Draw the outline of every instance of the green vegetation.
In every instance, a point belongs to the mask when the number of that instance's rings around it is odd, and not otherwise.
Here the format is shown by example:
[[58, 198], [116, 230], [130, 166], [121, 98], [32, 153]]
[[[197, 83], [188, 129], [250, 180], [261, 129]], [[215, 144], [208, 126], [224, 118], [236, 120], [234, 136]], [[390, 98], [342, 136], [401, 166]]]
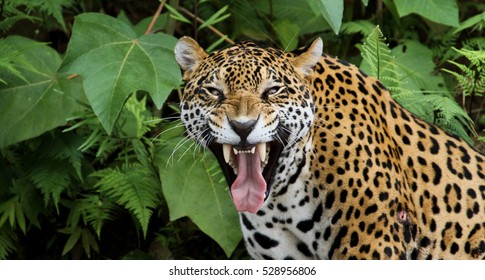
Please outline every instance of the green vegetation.
[[198, 259], [247, 258], [241, 239], [238, 219], [221, 172], [211, 153], [185, 137], [183, 127], [177, 119], [177, 101], [182, 84], [181, 73], [174, 59], [173, 48], [178, 37], [185, 35], [194, 37], [209, 50], [217, 49], [237, 40], [256, 40], [291, 51], [319, 36], [323, 38], [326, 52], [361, 66], [366, 72], [381, 79], [400, 103], [429, 122], [435, 123], [481, 148], [484, 140], [485, 80], [485, 4], [478, 0], [459, 1], [451, 0], [413, 1], [409, 0], [343, 1], [244, 0], [236, 1], [207, 0], [171, 1], [0, 0], [0, 259], [107, 259], [194, 258]]

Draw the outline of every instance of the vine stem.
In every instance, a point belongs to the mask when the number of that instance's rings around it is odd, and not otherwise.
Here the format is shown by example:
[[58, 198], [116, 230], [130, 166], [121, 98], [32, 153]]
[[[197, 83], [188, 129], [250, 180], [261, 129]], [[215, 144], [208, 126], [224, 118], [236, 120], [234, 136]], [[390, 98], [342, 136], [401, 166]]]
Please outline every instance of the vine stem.
[[[224, 40], [230, 44], [234, 44], [235, 42], [232, 40], [228, 38], [221, 32], [212, 26], [210, 25], [208, 25], [208, 27], [211, 31], [217, 35], [222, 38], [224, 38]], [[182, 7], [180, 7], [179, 10], [186, 14], [197, 21], [202, 24], [204, 23], [204, 21], [186, 9]]]
[[144, 34], [148, 34], [151, 33], [153, 27], [161, 12], [166, 2], [166, 0], [162, 0], [156, 11], [150, 24]]

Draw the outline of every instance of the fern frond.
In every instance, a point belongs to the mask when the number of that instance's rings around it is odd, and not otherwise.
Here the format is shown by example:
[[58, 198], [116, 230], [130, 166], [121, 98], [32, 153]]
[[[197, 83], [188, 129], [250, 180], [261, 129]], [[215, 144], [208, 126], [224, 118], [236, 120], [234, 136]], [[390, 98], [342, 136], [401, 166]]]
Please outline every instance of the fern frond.
[[91, 194], [89, 195], [85, 195], [84, 199], [79, 200], [79, 211], [82, 211], [84, 217], [87, 223], [94, 229], [96, 234], [98, 238], [100, 237], [102, 228], [104, 224], [108, 221], [113, 221], [116, 214], [117, 206], [110, 199], [104, 198], [97, 194]]
[[463, 43], [463, 49], [474, 50], [485, 50], [485, 37], [476, 37], [465, 40]]
[[24, 7], [27, 11], [33, 7], [33, 1], [25, 1], [19, 0], [15, 1], [3, 0], [2, 14], [3, 18], [0, 22], [0, 31], [5, 32], [9, 30], [13, 25], [19, 21], [24, 20], [28, 20], [32, 22], [36, 20], [40, 20], [40, 18], [33, 16], [23, 12], [22, 10], [18, 9], [18, 7]]
[[124, 207], [132, 213], [138, 220], [142, 228], [145, 237], [148, 229], [148, 224], [154, 208], [158, 205], [159, 201], [160, 187], [159, 181], [150, 169], [140, 164], [132, 164], [128, 165], [124, 165], [121, 170], [118, 168], [109, 168], [96, 172], [91, 175], [100, 179], [95, 186], [99, 188], [100, 192], [108, 197], [113, 198], [120, 205]]
[[[439, 126], [445, 130], [460, 137], [471, 144], [472, 140], [469, 136], [469, 132], [474, 132], [472, 126], [473, 122], [466, 112], [452, 99], [445, 96], [434, 94], [426, 95], [422, 93], [411, 92], [407, 92], [392, 96], [400, 103], [400, 104], [410, 111], [419, 116], [428, 122]], [[426, 103], [426, 106], [421, 105]]]
[[83, 178], [81, 171], [83, 156], [82, 152], [78, 148], [81, 144], [83, 139], [78, 136], [72, 133], [61, 133], [54, 130], [53, 135], [47, 135], [41, 138], [43, 140], [38, 150], [38, 155], [37, 157], [43, 160], [49, 160], [51, 159], [61, 161], [65, 161], [69, 162], [71, 166], [74, 170], [76, 174], [78, 179], [82, 182]]
[[16, 247], [15, 244], [17, 240], [17, 236], [13, 230], [10, 227], [6, 226], [2, 226], [4, 227], [0, 227], [0, 260], [3, 260], [7, 258], [9, 254], [10, 254], [14, 251]]
[[132, 95], [127, 101], [119, 118], [117, 126], [119, 127], [119, 133], [121, 137], [135, 138], [139, 138], [149, 132], [153, 130], [156, 125], [162, 121], [160, 118], [155, 118], [147, 111], [146, 102], [146, 95], [140, 100], [137, 99], [136, 95]]
[[74, 0], [44, 0], [40, 1], [35, 1], [36, 3], [34, 7], [43, 13], [49, 16], [52, 16], [63, 29], [64, 30], [66, 30], [66, 26], [64, 20], [62, 12], [63, 12], [63, 9], [71, 7], [75, 2]]
[[20, 170], [22, 169], [20, 165], [22, 161], [22, 157], [18, 152], [18, 151], [14, 149], [4, 148], [5, 149], [0, 149], [0, 155], [4, 162], [14, 169]]
[[14, 196], [14, 197], [5, 202], [0, 205], [0, 229], [4, 224], [8, 220], [10, 227], [14, 228], [14, 229], [18, 226], [25, 235], [26, 231], [26, 227], [27, 227], [25, 214], [22, 203], [19, 196]]
[[70, 170], [65, 168], [65, 163], [61, 161], [55, 160], [51, 160], [49, 161], [43, 161], [41, 165], [40, 163], [36, 165], [29, 171], [29, 176], [33, 182], [43, 195], [44, 199], [44, 203], [46, 207], [50, 201], [52, 201], [58, 213], [59, 213], [58, 205], [60, 200], [61, 194], [63, 192], [68, 188], [71, 182], [70, 174]]
[[472, 65], [481, 65], [485, 64], [485, 50], [477, 50], [461, 49], [457, 49], [453, 47], [454, 50], [460, 54], [464, 56], [470, 61]]
[[453, 51], [451, 47], [456, 45], [459, 35], [460, 34], [450, 31], [446, 33], [433, 36], [432, 40], [435, 42], [431, 49], [433, 53], [433, 57], [438, 60], [440, 64], [445, 62], [456, 57], [456, 52]]
[[366, 39], [362, 47], [362, 55], [364, 60], [368, 63], [371, 68], [372, 73], [370, 74], [383, 82], [387, 87], [395, 87], [400, 85], [399, 75], [396, 69], [396, 65], [395, 58], [392, 56], [391, 51], [385, 42], [385, 39], [378, 25], [376, 27]]
[[457, 67], [461, 72], [460, 74], [456, 72], [448, 69], [441, 69], [444, 71], [454, 76], [457, 80], [462, 92], [466, 96], [475, 95], [482, 96], [485, 92], [485, 50], [471, 50], [463, 49], [459, 50], [455, 48], [453, 48], [457, 53], [466, 57], [470, 61], [470, 65], [466, 65], [452, 61], [447, 61]]

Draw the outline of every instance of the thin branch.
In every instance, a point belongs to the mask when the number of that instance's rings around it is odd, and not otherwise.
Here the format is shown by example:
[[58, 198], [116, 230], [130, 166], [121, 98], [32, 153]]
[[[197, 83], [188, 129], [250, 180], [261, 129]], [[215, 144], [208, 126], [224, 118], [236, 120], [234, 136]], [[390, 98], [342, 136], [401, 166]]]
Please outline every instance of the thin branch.
[[[228, 38], [221, 32], [212, 26], [208, 24], [208, 28], [217, 35], [222, 38], [224, 38], [224, 40], [230, 44], [234, 44], [235, 42], [232, 40]], [[204, 21], [186, 9], [182, 7], [180, 7], [179, 10], [187, 15], [192, 18], [196, 20], [203, 25]]]
[[152, 20], [150, 24], [144, 34], [148, 34], [151, 33], [153, 27], [161, 12], [166, 2], [166, 0], [162, 0], [154, 15]]

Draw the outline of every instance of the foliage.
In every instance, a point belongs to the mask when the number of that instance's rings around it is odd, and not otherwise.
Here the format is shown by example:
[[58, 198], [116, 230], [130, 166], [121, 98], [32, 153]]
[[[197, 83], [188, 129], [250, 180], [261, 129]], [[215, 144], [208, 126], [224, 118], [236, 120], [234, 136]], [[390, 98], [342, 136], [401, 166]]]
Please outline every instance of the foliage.
[[435, 22], [450, 26], [456, 27], [459, 26], [459, 21], [458, 6], [455, 0], [432, 0], [424, 1], [402, 0], [395, 0], [394, 2], [397, 10], [400, 16], [403, 17], [412, 13], [415, 13]]
[[[94, 13], [87, 13], [78, 16], [73, 27], [73, 32], [65, 58], [61, 67], [61, 72], [79, 74], [83, 80], [83, 84], [86, 95], [91, 106], [106, 131], [110, 134], [123, 106], [125, 101], [129, 95], [138, 90], [143, 90], [149, 93], [156, 106], [160, 108], [171, 89], [176, 88], [180, 82], [181, 76], [176, 63], [173, 58], [173, 49], [177, 40], [171, 36], [163, 34], [149, 34], [138, 37], [135, 31], [126, 24], [114, 18]], [[144, 77], [143, 81], [137, 77]]]
[[453, 64], [459, 69], [462, 74], [456, 72], [448, 69], [442, 69], [445, 71], [453, 75], [457, 79], [460, 90], [465, 96], [472, 96], [477, 95], [482, 96], [485, 92], [485, 48], [476, 51], [464, 49], [460, 50], [453, 48], [454, 51], [467, 58], [469, 62], [469, 66], [453, 61], [449, 61], [449, 63]]
[[107, 259], [154, 258], [247, 258], [241, 239], [238, 218], [231, 201], [227, 186], [212, 153], [185, 137], [177, 113], [177, 101], [182, 79], [172, 51], [177, 38], [184, 35], [194, 36], [209, 50], [221, 47], [235, 40], [258, 40], [291, 51], [319, 36], [324, 38], [326, 52], [347, 59], [382, 80], [399, 102], [424, 119], [437, 124], [471, 142], [474, 129], [481, 130], [480, 121], [484, 107], [484, 5], [475, 1], [436, 0], [424, 1], [393, 0], [369, 1], [317, 0], [169, 1], [158, 15], [155, 11], [166, 1], [0, 0], [0, 259], [79, 258]]
[[[169, 207], [171, 220], [175, 220], [182, 217], [187, 216], [202, 230], [217, 241], [229, 256], [238, 244], [241, 238], [241, 232], [238, 226], [238, 216], [232, 203], [227, 185], [217, 162], [212, 155], [194, 147], [194, 142], [176, 137], [167, 142], [157, 153], [156, 165], [159, 167], [163, 190]], [[185, 172], [177, 172], [182, 169]]]
[[[394, 98], [409, 110], [429, 122], [437, 125], [452, 133], [461, 137], [471, 144], [472, 140], [467, 133], [472, 130], [470, 124], [473, 122], [466, 112], [453, 100], [453, 96], [445, 91], [439, 86], [445, 83], [442, 78], [428, 75], [433, 71], [432, 52], [414, 41], [403, 40], [402, 45], [391, 50], [385, 43], [385, 39], [380, 30], [377, 26], [366, 39], [362, 48], [362, 56], [366, 64], [361, 65], [362, 69], [369, 68], [369, 73], [383, 82], [390, 90]], [[477, 57], [473, 60], [478, 63], [485, 61], [482, 57]], [[469, 81], [459, 74], [453, 72], [459, 79]], [[469, 70], [468, 74], [476, 74]], [[481, 74], [485, 75], [483, 67]], [[470, 86], [475, 88], [476, 83]]]

